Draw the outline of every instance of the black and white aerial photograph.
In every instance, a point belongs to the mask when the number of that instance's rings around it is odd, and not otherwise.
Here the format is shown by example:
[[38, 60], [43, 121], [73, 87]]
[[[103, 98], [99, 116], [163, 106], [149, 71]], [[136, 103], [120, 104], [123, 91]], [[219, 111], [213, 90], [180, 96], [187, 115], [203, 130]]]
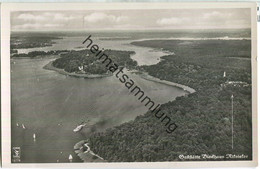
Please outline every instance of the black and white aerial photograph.
[[254, 114], [252, 91], [253, 82], [252, 73], [252, 33], [251, 8], [197, 8], [186, 9], [176, 8], [152, 9], [146, 8], [128, 9], [124, 8], [108, 9], [69, 10], [65, 9], [50, 10], [46, 9], [36, 10], [14, 10], [10, 12], [10, 134], [10, 160], [12, 164], [31, 163], [88, 163], [135, 162], [162, 162], [253, 161], [253, 112]]

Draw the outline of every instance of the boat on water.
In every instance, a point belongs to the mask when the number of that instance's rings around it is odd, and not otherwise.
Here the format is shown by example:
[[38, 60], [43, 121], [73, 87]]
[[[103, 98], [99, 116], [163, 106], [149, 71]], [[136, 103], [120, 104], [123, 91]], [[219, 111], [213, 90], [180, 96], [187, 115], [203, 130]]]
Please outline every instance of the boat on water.
[[73, 157], [70, 153], [68, 160], [69, 158], [69, 162], [70, 160], [72, 163]]
[[81, 124], [77, 126], [73, 131], [74, 132], [80, 132], [78, 131], [82, 130], [82, 128], [87, 124]]

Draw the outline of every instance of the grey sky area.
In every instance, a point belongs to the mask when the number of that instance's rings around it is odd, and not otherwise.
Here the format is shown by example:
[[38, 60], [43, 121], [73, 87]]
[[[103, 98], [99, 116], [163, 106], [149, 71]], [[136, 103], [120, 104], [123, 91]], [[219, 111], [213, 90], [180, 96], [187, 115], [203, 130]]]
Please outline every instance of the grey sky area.
[[134, 30], [179, 29], [225, 29], [250, 28], [250, 9], [244, 9], [188, 9], [148, 10], [130, 10], [88, 11], [34, 11], [12, 12], [11, 17], [11, 27], [13, 31], [32, 30]]

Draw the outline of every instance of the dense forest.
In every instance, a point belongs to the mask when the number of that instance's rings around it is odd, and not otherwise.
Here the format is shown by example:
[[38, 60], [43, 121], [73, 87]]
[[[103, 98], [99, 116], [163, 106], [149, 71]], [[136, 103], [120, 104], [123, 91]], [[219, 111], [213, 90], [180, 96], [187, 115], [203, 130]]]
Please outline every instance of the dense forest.
[[58, 39], [61, 39], [58, 34], [54, 34], [46, 35], [46, 33], [41, 33], [37, 32], [33, 33], [33, 32], [28, 33], [22, 32], [23, 33], [16, 32], [12, 32], [10, 40], [10, 45], [11, 43], [10, 50], [11, 48], [11, 53], [16, 51], [14, 49], [30, 48], [41, 47], [51, 46], [56, 43], [52, 40]]
[[[103, 63], [104, 59], [100, 59], [93, 54], [90, 50], [81, 50], [79, 51], [71, 51], [65, 54], [61, 54], [61, 57], [57, 59], [53, 62], [53, 66], [57, 68], [63, 69], [68, 72], [86, 73], [89, 74], [104, 74], [108, 72], [108, 69], [106, 68], [106, 64]], [[111, 59], [113, 63], [115, 63], [119, 66], [123, 66], [130, 69], [134, 68], [137, 66], [137, 62], [131, 59], [130, 55], [134, 53], [130, 51], [105, 50], [104, 53]], [[79, 67], [83, 69], [79, 71]]]
[[34, 51], [27, 53], [29, 54], [24, 53], [16, 54], [11, 55], [11, 57], [17, 58], [21, 57], [19, 58], [26, 57], [33, 58], [46, 56], [53, 55], [61, 55], [59, 54], [70, 52], [67, 50], [57, 50], [53, 51], [46, 51], [48, 52], [42, 51]]
[[[95, 133], [87, 138], [92, 150], [108, 161], [120, 162], [143, 161], [180, 161], [179, 155], [196, 155], [207, 154], [211, 155], [242, 154], [248, 155], [247, 159], [236, 159], [239, 160], [252, 160], [252, 122], [251, 91], [252, 87], [251, 78], [250, 40], [214, 40], [192, 41], [166, 40], [150, 40], [146, 41], [133, 42], [134, 45], [157, 48], [174, 52], [174, 55], [163, 56], [159, 64], [139, 67], [139, 70], [148, 72], [152, 76], [165, 80], [183, 84], [195, 89], [195, 93], [180, 97], [161, 106], [161, 110], [175, 120], [178, 127], [174, 132], [170, 134], [165, 131], [165, 127], [158, 119], [154, 118], [154, 114], [150, 112], [138, 117], [134, 120], [112, 128], [100, 133]], [[231, 138], [231, 95], [234, 95], [234, 149], [232, 149]]]

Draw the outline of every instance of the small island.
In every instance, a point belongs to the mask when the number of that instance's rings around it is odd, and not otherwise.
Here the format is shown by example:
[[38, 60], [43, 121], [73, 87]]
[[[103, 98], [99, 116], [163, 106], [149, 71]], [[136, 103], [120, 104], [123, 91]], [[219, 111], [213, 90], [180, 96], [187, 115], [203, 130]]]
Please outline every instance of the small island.
[[[73, 50], [66, 53], [60, 54], [60, 57], [57, 59], [44, 66], [45, 69], [54, 70], [62, 74], [76, 77], [95, 78], [103, 77], [112, 76], [112, 74], [106, 67], [93, 53], [88, 50], [83, 50], [77, 51]], [[106, 51], [103, 52], [110, 56], [111, 60], [116, 63], [120, 66], [122, 67], [126, 67], [128, 69], [133, 69], [137, 67], [137, 62], [131, 59], [131, 55], [135, 53], [131, 51], [128, 51], [104, 50]]]

